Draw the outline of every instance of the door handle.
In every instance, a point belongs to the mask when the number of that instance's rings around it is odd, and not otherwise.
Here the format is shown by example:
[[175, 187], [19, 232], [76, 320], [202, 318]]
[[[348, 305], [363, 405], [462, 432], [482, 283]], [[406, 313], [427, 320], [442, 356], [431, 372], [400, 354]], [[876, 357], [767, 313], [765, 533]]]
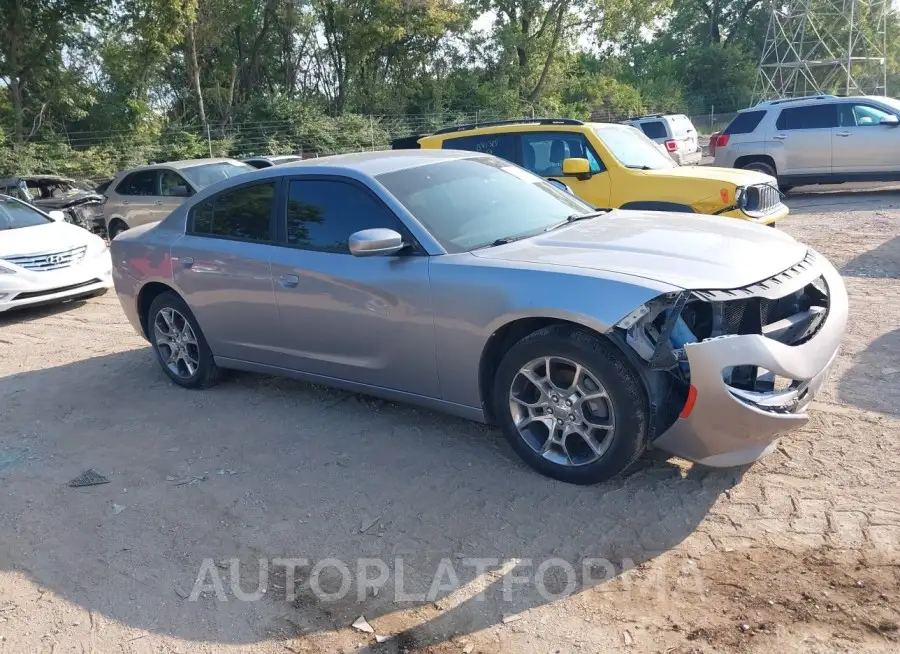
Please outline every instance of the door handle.
[[163, 205], [163, 201], [159, 200], [155, 202], [156, 207], [157, 206], [161, 206]]
[[279, 279], [279, 283], [282, 287], [287, 288], [294, 288], [298, 286], [299, 282], [299, 277], [296, 275], [287, 274], [289, 275], [281, 275]]
[[181, 260], [183, 267], [187, 268], [191, 268], [194, 263], [194, 259], [191, 257], [183, 257]]
[[122, 200], [121, 204], [125, 205], [129, 205], [130, 203], [130, 202], [126, 200]]
[[778, 134], [773, 136], [773, 139], [781, 141], [783, 141], [787, 139], [787, 135], [782, 135]]
[[843, 131], [845, 132], [837, 132], [836, 135], [842, 137], [848, 137], [852, 134], [848, 131]]

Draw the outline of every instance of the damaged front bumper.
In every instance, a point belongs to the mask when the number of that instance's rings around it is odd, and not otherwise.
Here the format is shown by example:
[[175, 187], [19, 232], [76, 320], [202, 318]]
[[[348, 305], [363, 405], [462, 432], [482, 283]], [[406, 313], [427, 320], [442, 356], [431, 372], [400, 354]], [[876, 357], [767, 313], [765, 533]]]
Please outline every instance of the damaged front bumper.
[[706, 301], [745, 296], [756, 302], [774, 302], [823, 281], [826, 287], [827, 308], [815, 307], [786, 316], [767, 324], [758, 324], [758, 333], [746, 333], [746, 321], [741, 323], [740, 333], [720, 335], [695, 342], [685, 343], [679, 354], [679, 367], [671, 368], [689, 388], [687, 395], [679, 395], [680, 413], [653, 442], [654, 446], [673, 454], [711, 467], [731, 467], [750, 463], [773, 451], [780, 435], [808, 422], [807, 407], [826, 380], [837, 356], [847, 322], [848, 302], [844, 285], [834, 266], [811, 250], [804, 262], [776, 277], [746, 289], [693, 293]]

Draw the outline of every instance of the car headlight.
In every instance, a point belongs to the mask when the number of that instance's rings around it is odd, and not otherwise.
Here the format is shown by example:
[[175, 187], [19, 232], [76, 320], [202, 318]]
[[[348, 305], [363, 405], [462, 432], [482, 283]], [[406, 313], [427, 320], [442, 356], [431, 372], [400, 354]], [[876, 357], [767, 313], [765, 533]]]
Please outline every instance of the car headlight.
[[738, 187], [735, 192], [735, 204], [742, 209], [746, 209], [747, 199], [747, 195], [745, 187]]
[[15, 271], [11, 269], [7, 268], [2, 265], [0, 265], [0, 274], [15, 274]]

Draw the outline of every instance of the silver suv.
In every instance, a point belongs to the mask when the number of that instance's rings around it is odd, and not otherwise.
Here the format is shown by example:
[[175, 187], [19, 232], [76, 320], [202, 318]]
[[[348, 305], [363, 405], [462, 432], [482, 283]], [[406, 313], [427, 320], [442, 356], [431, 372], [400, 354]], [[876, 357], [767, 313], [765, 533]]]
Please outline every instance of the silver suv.
[[641, 130], [650, 139], [664, 147], [668, 155], [679, 165], [696, 165], [700, 163], [702, 156], [702, 150], [699, 145], [697, 132], [693, 124], [688, 117], [682, 114], [672, 115], [654, 114], [631, 118], [626, 123]]
[[888, 97], [874, 96], [842, 97], [822, 95], [769, 101], [740, 112], [724, 131], [715, 137], [715, 165], [761, 171], [778, 178], [782, 191], [803, 184], [824, 184], [857, 181], [887, 181], [900, 180], [900, 101]]
[[108, 235], [111, 240], [121, 232], [139, 225], [164, 219], [188, 197], [213, 183], [256, 169], [251, 166], [233, 159], [223, 158], [212, 158], [171, 162], [140, 167], [118, 173], [105, 191], [104, 214]]

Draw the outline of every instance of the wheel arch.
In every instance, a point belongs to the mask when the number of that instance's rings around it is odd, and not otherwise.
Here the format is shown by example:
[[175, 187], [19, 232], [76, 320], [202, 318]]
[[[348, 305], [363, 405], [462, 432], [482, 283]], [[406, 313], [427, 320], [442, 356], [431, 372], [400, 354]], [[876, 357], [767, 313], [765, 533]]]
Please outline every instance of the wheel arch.
[[557, 317], [520, 317], [506, 323], [494, 331], [486, 342], [481, 354], [478, 371], [479, 395], [484, 413], [485, 421], [490, 424], [495, 424], [495, 417], [493, 411], [492, 393], [495, 373], [503, 357], [512, 346], [530, 334], [553, 325], [566, 326], [595, 335], [612, 344], [624, 354], [641, 380], [645, 401], [650, 402], [650, 387], [646, 372], [638, 363], [636, 356], [622, 341], [582, 323]]
[[659, 211], [666, 212], [697, 213], [690, 205], [674, 202], [658, 201], [634, 201], [626, 203], [618, 208], [625, 210]]
[[762, 163], [770, 166], [777, 175], [778, 170], [773, 157], [771, 155], [744, 155], [737, 158], [734, 163], [734, 168], [744, 168], [748, 165], [754, 163]]
[[176, 289], [164, 283], [156, 281], [152, 281], [142, 286], [136, 299], [137, 311], [143, 333], [146, 339], [150, 341], [149, 328], [149, 318], [148, 314], [153, 301], [161, 294], [167, 292], [171, 292], [181, 297]]

